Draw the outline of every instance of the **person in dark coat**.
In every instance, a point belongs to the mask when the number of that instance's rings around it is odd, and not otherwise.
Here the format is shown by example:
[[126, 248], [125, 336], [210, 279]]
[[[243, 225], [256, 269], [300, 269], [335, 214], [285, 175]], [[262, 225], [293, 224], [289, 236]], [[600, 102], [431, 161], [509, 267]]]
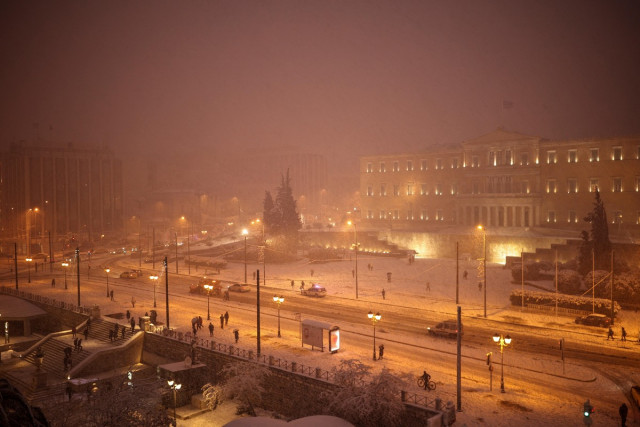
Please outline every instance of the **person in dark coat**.
[[126, 312], [126, 316], [127, 320], [129, 320], [131, 316], [130, 312], [128, 309]]
[[621, 418], [621, 425], [622, 427], [626, 427], [626, 420], [628, 413], [628, 408], [626, 404], [626, 403], [623, 402], [619, 409], [619, 413]]
[[384, 346], [385, 345], [381, 344], [379, 346], [379, 357], [377, 358], [381, 359], [383, 358], [384, 350]]
[[132, 334], [134, 333], [135, 329], [135, 321], [133, 317], [132, 317], [130, 321], [131, 326], [131, 330]]
[[78, 346], [78, 338], [75, 338], [74, 341], [74, 349], [77, 350]]
[[109, 338], [110, 342], [113, 342], [113, 335], [114, 335], [112, 330], [109, 330]]
[[224, 316], [222, 313], [220, 316], [220, 326], [222, 330], [224, 327]]
[[71, 401], [73, 393], [73, 388], [71, 384], [72, 383], [67, 383], [66, 389], [65, 389], [67, 396], [68, 394], [69, 401]]
[[210, 322], [208, 326], [209, 331], [210, 333], [210, 337], [213, 337], [214, 327], [212, 323]]
[[626, 331], [624, 327], [622, 327], [621, 330], [621, 341], [626, 341], [626, 337], [627, 335]]
[[229, 315], [227, 310], [224, 315], [225, 325], [228, 325]]
[[114, 292], [112, 289], [110, 292], [110, 298], [112, 302], [114, 299]]
[[77, 332], [76, 328], [74, 325], [72, 328], [72, 337], [75, 338], [76, 338]]
[[235, 343], [237, 344], [239, 339], [239, 330], [237, 329], [235, 329], [234, 332]]
[[85, 340], [88, 340], [89, 333], [89, 329], [87, 326], [84, 331], [84, 334]]
[[82, 339], [79, 339], [78, 342], [78, 351], [82, 351]]
[[124, 339], [125, 339], [125, 335], [126, 329], [124, 326], [121, 329], [121, 338]]
[[614, 333], [611, 327], [609, 327], [607, 336], [607, 340], [612, 339], [610, 340], [614, 340]]

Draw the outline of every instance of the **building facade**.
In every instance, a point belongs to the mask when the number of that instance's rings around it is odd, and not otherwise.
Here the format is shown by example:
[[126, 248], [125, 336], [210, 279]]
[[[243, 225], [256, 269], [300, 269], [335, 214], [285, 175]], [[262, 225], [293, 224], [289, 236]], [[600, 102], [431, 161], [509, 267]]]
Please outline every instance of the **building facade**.
[[32, 249], [35, 244], [45, 247], [49, 233], [54, 241], [72, 235], [81, 241], [94, 241], [102, 235], [111, 234], [123, 228], [123, 188], [121, 163], [108, 148], [75, 147], [71, 144], [61, 145], [38, 141], [31, 143], [24, 142], [12, 144], [8, 151], [0, 154], [0, 221], [3, 240], [15, 240]]
[[640, 137], [553, 141], [498, 129], [492, 133], [451, 146], [439, 147], [421, 153], [370, 157], [361, 158], [360, 168], [361, 214], [363, 223], [373, 228], [388, 228], [420, 231], [449, 226], [475, 226], [481, 224], [490, 227], [536, 229], [555, 233], [566, 232], [574, 234], [586, 228], [582, 218], [593, 209], [594, 191], [598, 188], [608, 214], [610, 233], [622, 237], [640, 237]]

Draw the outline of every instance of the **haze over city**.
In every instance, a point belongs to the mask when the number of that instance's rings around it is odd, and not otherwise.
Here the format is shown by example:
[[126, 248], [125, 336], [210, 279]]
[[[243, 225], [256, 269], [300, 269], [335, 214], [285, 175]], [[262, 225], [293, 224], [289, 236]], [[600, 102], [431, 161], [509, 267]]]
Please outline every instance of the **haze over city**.
[[[357, 156], [419, 151], [438, 144], [456, 143], [488, 133], [500, 126], [522, 133], [554, 139], [633, 135], [640, 131], [640, 29], [640, 5], [634, 1], [495, 2], [349, 1], [282, 1], [100, 2], [58, 1], [54, 2], [4, 2], [0, 7], [0, 54], [4, 60], [0, 76], [0, 139], [5, 146], [14, 141], [41, 139], [45, 141], [109, 146], [123, 159], [126, 185], [136, 191], [145, 180], [145, 164], [177, 163], [178, 167], [205, 172], [227, 155], [288, 147], [328, 156], [330, 175], [344, 177], [351, 190], [357, 189]], [[265, 188], [256, 188], [259, 199]]]

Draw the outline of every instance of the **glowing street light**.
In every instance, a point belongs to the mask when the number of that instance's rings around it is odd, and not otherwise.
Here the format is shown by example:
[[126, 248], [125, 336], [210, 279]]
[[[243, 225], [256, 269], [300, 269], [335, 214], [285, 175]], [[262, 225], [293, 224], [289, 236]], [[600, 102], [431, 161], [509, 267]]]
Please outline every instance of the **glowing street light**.
[[205, 284], [204, 287], [206, 289], [207, 293], [207, 320], [210, 320], [210, 293], [213, 288], [213, 285], [211, 284]]
[[67, 268], [69, 267], [69, 263], [65, 262], [62, 262], [61, 264], [63, 268], [64, 274], [64, 282], [65, 290], [67, 290]]
[[486, 249], [486, 228], [481, 225], [478, 225], [477, 229], [483, 231], [483, 277], [484, 299], [484, 317], [487, 318], [487, 291], [486, 260], [487, 256]]
[[500, 346], [501, 360], [501, 393], [505, 393], [504, 384], [504, 368], [503, 349], [510, 344], [512, 340], [509, 335], [504, 336], [501, 334], [495, 333], [492, 340]]
[[111, 270], [109, 269], [111, 268], [105, 268], [106, 278], [106, 295], [108, 299], [110, 295], [109, 290], [109, 283], [108, 279], [109, 277], [108, 275]]
[[373, 329], [373, 361], [377, 360], [376, 357], [376, 351], [375, 336], [376, 338], [375, 331], [376, 324], [381, 318], [381, 317], [380, 313], [376, 313], [375, 315], [370, 311], [367, 316], [372, 321]]
[[355, 245], [355, 283], [356, 295], [356, 299], [358, 299], [358, 248], [357, 227], [355, 221], [348, 220], [348, 225], [353, 225], [354, 229]]
[[247, 283], [247, 236], [249, 232], [245, 227], [243, 230], [242, 228], [242, 234], [244, 237], [244, 283]]
[[280, 318], [280, 306], [284, 301], [285, 300], [283, 296], [275, 296], [274, 295], [273, 300], [277, 305], [278, 309], [278, 337], [281, 337]]
[[169, 386], [173, 391], [174, 403], [174, 420], [176, 420], [176, 407], [177, 403], [176, 390], [182, 389], [181, 388], [181, 384], [177, 383], [173, 380], [168, 380], [167, 382]]
[[27, 261], [28, 273], [28, 283], [31, 283], [30, 274], [30, 265], [33, 260], [33, 259], [29, 257], [30, 258], [25, 258], [26, 263]]
[[154, 286], [153, 291], [154, 289], [154, 296], [153, 307], [156, 308], [156, 285], [159, 277], [156, 275], [151, 275], [150, 274], [149, 279], [153, 281]]

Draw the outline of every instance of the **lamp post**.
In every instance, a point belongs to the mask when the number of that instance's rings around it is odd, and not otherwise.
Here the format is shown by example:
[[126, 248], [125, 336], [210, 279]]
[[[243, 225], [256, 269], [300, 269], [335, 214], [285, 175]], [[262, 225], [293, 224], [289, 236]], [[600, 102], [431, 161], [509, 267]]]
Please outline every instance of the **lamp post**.
[[510, 344], [512, 339], [509, 335], [504, 336], [501, 334], [496, 333], [493, 337], [493, 341], [498, 344], [500, 348], [501, 358], [501, 393], [505, 393], [504, 384], [504, 368], [503, 349]]
[[106, 295], [108, 299], [110, 294], [109, 291], [109, 286], [108, 275], [110, 271], [110, 268], [105, 268], [106, 278]]
[[280, 318], [280, 306], [284, 301], [284, 297], [282, 296], [275, 296], [274, 295], [273, 300], [277, 305], [278, 309], [278, 337], [281, 337]]
[[246, 228], [242, 229], [242, 234], [244, 237], [244, 283], [247, 283], [247, 239], [248, 231]]
[[177, 383], [173, 380], [168, 380], [167, 382], [169, 386], [173, 391], [174, 403], [174, 420], [176, 420], [176, 410], [177, 402], [176, 391], [180, 389], [181, 388], [181, 384]]
[[210, 320], [210, 293], [213, 288], [213, 285], [209, 284], [205, 284], [204, 287], [207, 291], [207, 320]]
[[487, 255], [486, 250], [486, 228], [481, 225], [480, 224], [477, 228], [483, 232], [483, 277], [484, 299], [484, 317], [487, 318], [487, 292], [486, 259]]
[[265, 237], [265, 230], [264, 221], [261, 221], [259, 218], [253, 221], [252, 220], [252, 224], [261, 224], [262, 228], [263, 256], [262, 254], [263, 262], [263, 285], [266, 285], [266, 263], [267, 243]]
[[62, 264], [61, 264], [63, 268], [64, 274], [64, 282], [65, 290], [67, 290], [67, 269], [69, 266], [70, 265], [66, 262], [62, 262]]
[[375, 336], [376, 338], [375, 331], [376, 324], [381, 318], [381, 317], [380, 313], [376, 313], [375, 315], [370, 311], [367, 315], [369, 319], [371, 319], [373, 327], [373, 361], [377, 360], [376, 355], [376, 351]]
[[28, 283], [31, 283], [30, 274], [30, 263], [32, 262], [32, 258], [25, 258], [26, 264], [27, 262], [28, 274]]
[[356, 299], [358, 299], [358, 248], [357, 227], [355, 221], [348, 220], [348, 225], [353, 225], [354, 229], [355, 247], [355, 283], [356, 295]]
[[183, 216], [179, 219], [186, 222], [187, 243], [187, 255], [188, 273], [190, 276], [190, 231], [190, 224], [188, 220], [187, 220], [185, 216]]
[[154, 293], [153, 294], [154, 298], [153, 303], [153, 307], [155, 308], [157, 307], [156, 300], [156, 287], [157, 281], [159, 277], [156, 275], [151, 275], [150, 274], [149, 279], [153, 281], [154, 286], [153, 289]]

